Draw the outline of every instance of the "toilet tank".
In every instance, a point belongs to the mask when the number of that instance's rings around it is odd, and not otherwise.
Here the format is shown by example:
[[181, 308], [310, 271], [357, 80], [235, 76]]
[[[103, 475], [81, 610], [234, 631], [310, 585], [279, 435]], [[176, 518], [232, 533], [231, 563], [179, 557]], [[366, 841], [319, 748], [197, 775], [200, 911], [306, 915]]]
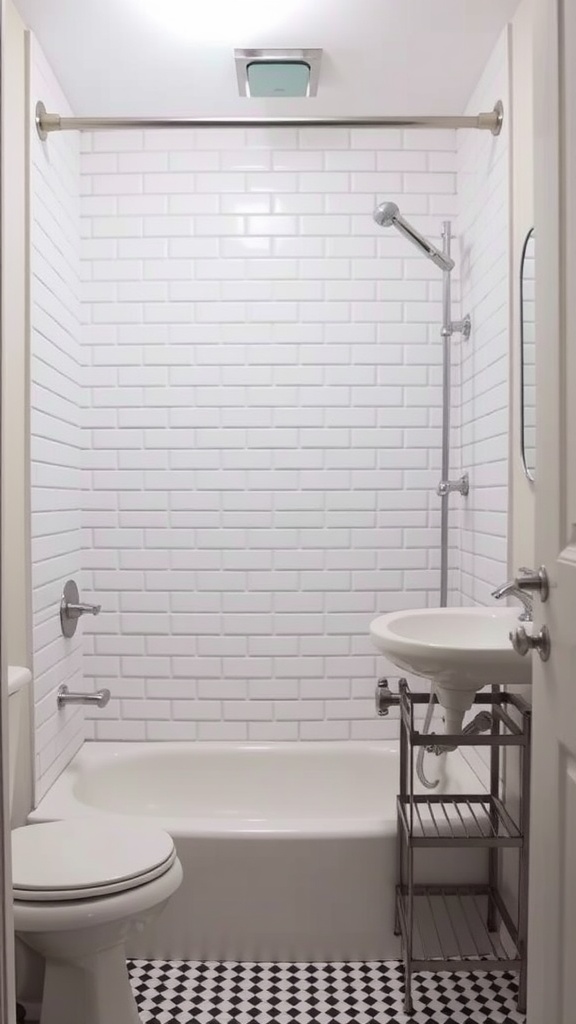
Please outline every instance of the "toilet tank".
[[11, 827], [14, 828], [24, 824], [33, 805], [31, 721], [31, 673], [27, 668], [16, 666], [8, 666], [8, 744], [9, 766], [9, 802]]

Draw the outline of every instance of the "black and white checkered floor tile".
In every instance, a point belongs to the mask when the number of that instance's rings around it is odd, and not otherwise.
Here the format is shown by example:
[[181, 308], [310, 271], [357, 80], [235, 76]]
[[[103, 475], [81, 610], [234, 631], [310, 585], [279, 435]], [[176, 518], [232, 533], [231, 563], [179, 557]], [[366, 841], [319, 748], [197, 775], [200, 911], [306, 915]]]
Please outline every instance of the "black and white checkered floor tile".
[[420, 974], [415, 977], [413, 989], [414, 1015], [406, 1016], [403, 1011], [403, 971], [399, 961], [342, 963], [290, 963], [272, 964], [131, 960], [129, 970], [142, 1024], [272, 1024], [429, 1024], [523, 1024], [525, 1018], [516, 1011], [517, 980], [514, 974], [504, 972], [480, 974]]

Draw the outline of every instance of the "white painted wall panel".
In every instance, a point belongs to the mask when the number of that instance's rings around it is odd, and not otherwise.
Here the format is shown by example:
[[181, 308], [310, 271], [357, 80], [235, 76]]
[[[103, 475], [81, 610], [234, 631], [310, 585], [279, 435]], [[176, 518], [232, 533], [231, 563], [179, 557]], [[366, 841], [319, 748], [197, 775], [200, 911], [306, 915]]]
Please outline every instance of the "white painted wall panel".
[[[72, 689], [82, 689], [82, 641], [80, 632], [71, 641], [61, 637], [59, 603], [64, 582], [71, 576], [79, 580], [82, 566], [81, 515], [82, 457], [81, 406], [80, 280], [79, 138], [73, 133], [50, 138], [48, 145], [40, 142], [31, 119], [31, 143], [31, 403], [31, 500], [33, 617], [33, 660], [35, 699], [36, 797], [40, 798], [80, 746], [85, 735], [82, 709], [56, 710], [56, 689], [64, 682]], [[48, 107], [71, 113], [67, 101], [36, 40], [31, 40], [31, 90], [32, 108], [40, 95]]]
[[504, 32], [469, 103], [468, 112], [481, 102], [491, 107], [497, 99], [502, 99], [505, 109], [504, 128], [497, 139], [486, 133], [458, 132], [457, 180], [459, 203], [458, 229], [462, 272], [462, 308], [472, 314], [473, 332], [470, 342], [461, 344], [460, 438], [462, 467], [470, 473], [471, 491], [460, 519], [460, 543], [461, 593], [463, 603], [491, 604], [491, 591], [507, 577], [509, 386], [510, 352], [510, 189], [509, 144], [510, 120], [508, 69], [508, 33]]

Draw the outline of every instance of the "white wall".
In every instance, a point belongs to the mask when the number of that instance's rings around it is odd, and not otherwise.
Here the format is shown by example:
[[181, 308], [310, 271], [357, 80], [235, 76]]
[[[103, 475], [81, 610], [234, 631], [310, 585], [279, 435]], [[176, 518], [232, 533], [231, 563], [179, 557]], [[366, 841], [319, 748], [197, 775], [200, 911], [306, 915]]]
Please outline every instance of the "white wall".
[[56, 710], [56, 689], [65, 682], [73, 689], [82, 688], [82, 653], [80, 632], [71, 641], [61, 637], [59, 603], [64, 581], [70, 577], [79, 578], [82, 564], [80, 519], [81, 457], [80, 403], [79, 188], [79, 138], [73, 133], [53, 137], [41, 144], [34, 127], [33, 109], [39, 96], [49, 109], [68, 110], [67, 102], [38, 45], [33, 41], [31, 56], [31, 217], [31, 474], [33, 625], [33, 662], [35, 693], [35, 725], [37, 798], [42, 795], [81, 744], [84, 734], [82, 709]]
[[512, 65], [511, 74], [514, 110], [512, 148], [512, 216], [512, 300], [513, 318], [511, 338], [511, 378], [510, 403], [512, 427], [510, 441], [510, 532], [509, 569], [513, 574], [521, 565], [532, 566], [534, 562], [534, 484], [527, 480], [521, 461], [520, 410], [521, 395], [520, 386], [520, 265], [522, 249], [527, 233], [534, 225], [533, 94], [533, 36], [534, 0], [522, 0], [512, 24]]
[[459, 131], [458, 136], [457, 175], [462, 303], [462, 311], [471, 314], [473, 327], [470, 342], [459, 342], [461, 386], [460, 395], [460, 467], [470, 473], [471, 493], [460, 512], [460, 586], [462, 603], [490, 604], [492, 590], [507, 577], [509, 385], [510, 343], [510, 198], [509, 155], [510, 117], [508, 71], [508, 35], [506, 31], [501, 38], [468, 105], [467, 113], [492, 107], [497, 99], [503, 100], [505, 111], [504, 128], [497, 138], [488, 133]]
[[3, 89], [7, 98], [3, 106], [2, 215], [2, 246], [5, 254], [2, 269], [2, 619], [7, 664], [30, 667], [31, 651], [29, 503], [28, 338], [28, 256], [26, 235], [28, 174], [26, 62], [27, 36], [23, 23], [12, 4], [8, 3], [5, 10], [7, 39], [2, 65]]
[[373, 689], [383, 665], [367, 639], [368, 624], [375, 613], [438, 601], [438, 497], [440, 447], [441, 273], [395, 232], [378, 229], [371, 219], [375, 202], [394, 198], [423, 231], [438, 238], [443, 217], [456, 214], [454, 132], [284, 131], [278, 132], [118, 133], [83, 136], [82, 176], [86, 429], [84, 556], [88, 584], [105, 608], [100, 618], [86, 624], [85, 673], [94, 686], [109, 685], [115, 698], [92, 724], [96, 738], [307, 739], [385, 736], [395, 725], [374, 720]]
[[[15, 715], [8, 707], [7, 664], [19, 660], [22, 665], [30, 666], [31, 650], [29, 555], [27, 410], [28, 379], [27, 372], [27, 270], [26, 229], [28, 169], [27, 160], [27, 80], [25, 27], [11, 2], [7, 0], [1, 8], [1, 66], [2, 204], [0, 221], [2, 254], [1, 277], [1, 432], [1, 573], [1, 729], [0, 740], [2, 823], [0, 834], [2, 925], [0, 929], [2, 1006], [8, 1008], [7, 1024], [15, 1021], [15, 942], [12, 904], [10, 827], [23, 824], [32, 804], [31, 726], [28, 702], [20, 707], [20, 715]], [[14, 785], [13, 758], [16, 742], [22, 742], [18, 784]]]
[[[520, 266], [522, 249], [526, 233], [534, 224], [534, 151], [533, 88], [534, 0], [522, 0], [511, 26], [511, 86], [513, 101], [513, 119], [511, 139], [511, 172], [512, 184], [511, 305], [512, 309], [510, 397], [510, 444], [509, 477], [510, 482], [509, 559], [508, 565], [509, 575], [515, 574], [520, 566], [534, 564], [534, 485], [527, 480], [522, 466], [520, 430]], [[505, 753], [505, 791], [507, 806], [517, 816], [520, 794], [519, 753], [513, 748]], [[509, 905], [515, 907], [517, 899], [517, 857], [510, 851], [505, 851], [502, 856], [504, 889]], [[523, 686], [515, 689], [528, 703], [532, 702], [532, 686]]]

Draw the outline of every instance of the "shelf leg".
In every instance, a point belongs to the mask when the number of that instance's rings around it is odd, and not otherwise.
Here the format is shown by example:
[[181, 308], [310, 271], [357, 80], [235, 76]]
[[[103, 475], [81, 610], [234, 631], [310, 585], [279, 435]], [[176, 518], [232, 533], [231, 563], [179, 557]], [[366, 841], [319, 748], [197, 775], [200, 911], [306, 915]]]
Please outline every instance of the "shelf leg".
[[401, 930], [399, 912], [397, 899], [395, 905], [394, 930], [394, 935], [397, 937], [401, 935]]
[[[499, 930], [500, 924], [500, 917], [492, 893], [496, 890], [498, 882], [498, 865], [497, 860], [498, 854], [498, 850], [489, 850], [489, 881], [490, 891], [487, 901], [487, 928], [490, 933], [495, 933]], [[496, 860], [496, 864], [492, 863]]]
[[527, 962], [524, 960], [520, 969], [519, 976], [519, 985], [517, 1003], [517, 1009], [519, 1014], [525, 1014], [527, 1009]]
[[[487, 917], [487, 930], [492, 933], [497, 932], [500, 924], [498, 911], [492, 894], [499, 889], [499, 849], [491, 848], [488, 855], [488, 879], [490, 891], [488, 898]], [[497, 798], [499, 793], [500, 775], [500, 747], [493, 745], [490, 749], [490, 793], [493, 798]], [[492, 703], [492, 722], [491, 735], [498, 735], [500, 731], [500, 724], [494, 713], [496, 703]], [[492, 686], [491, 691], [494, 698], [500, 691], [499, 686]], [[497, 817], [491, 813], [493, 828], [497, 826]]]
[[[412, 997], [412, 968], [414, 925], [414, 851], [412, 847], [406, 850], [407, 858], [407, 873], [408, 897], [406, 911], [407, 918], [406, 923], [406, 931], [404, 951], [405, 980], [404, 978], [405, 992], [404, 1006], [406, 1014], [411, 1014], [413, 1010]], [[411, 775], [411, 791], [414, 778]]]
[[412, 953], [405, 949], [404, 956], [404, 1013], [410, 1015], [414, 1013], [412, 994], [412, 969], [410, 957]]
[[[399, 792], [401, 801], [405, 798], [407, 790], [407, 737], [405, 723], [401, 712], [400, 721], [400, 755], [399, 778]], [[397, 882], [402, 893], [404, 886], [404, 835], [400, 812], [398, 807], [397, 817], [396, 856], [397, 874]], [[399, 897], [396, 895], [395, 908], [394, 935], [399, 937], [401, 933], [400, 917], [398, 902]], [[400, 682], [401, 699], [406, 699]]]
[[527, 992], [527, 948], [528, 914], [529, 845], [530, 825], [530, 794], [531, 776], [530, 772], [531, 728], [531, 715], [528, 710], [523, 716], [524, 730], [528, 742], [520, 751], [521, 765], [521, 790], [520, 829], [524, 838], [519, 859], [518, 912], [518, 946], [522, 961], [519, 975], [518, 1010], [521, 1014], [526, 1012]]
[[[398, 813], [397, 826], [396, 848], [397, 864], [397, 880], [400, 891], [403, 891], [404, 885], [404, 872], [403, 827]], [[396, 894], [395, 905], [394, 930], [394, 936], [399, 936], [401, 933], [400, 916], [398, 903], [400, 898]]]

